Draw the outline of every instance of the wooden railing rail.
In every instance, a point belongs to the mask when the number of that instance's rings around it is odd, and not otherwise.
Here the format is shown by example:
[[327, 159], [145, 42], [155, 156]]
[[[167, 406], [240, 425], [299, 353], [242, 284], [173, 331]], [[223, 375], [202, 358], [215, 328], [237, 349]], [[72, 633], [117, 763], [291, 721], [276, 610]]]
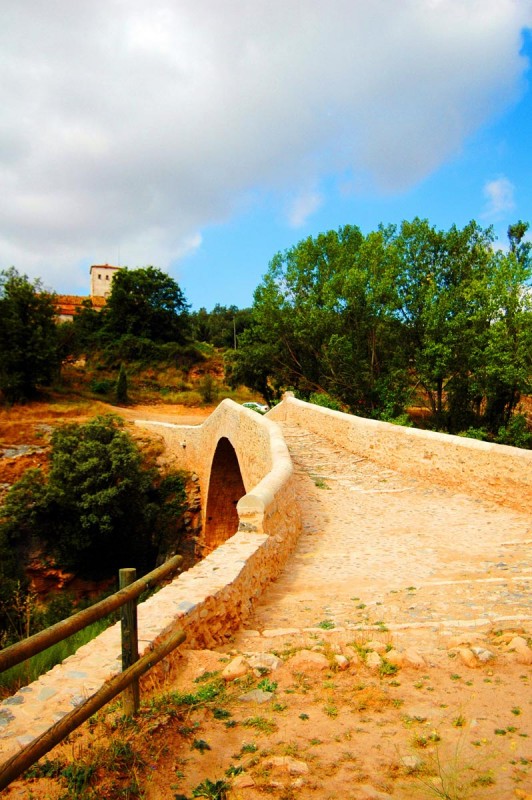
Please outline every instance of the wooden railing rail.
[[92, 623], [106, 616], [128, 602], [137, 598], [147, 589], [151, 588], [176, 571], [182, 560], [182, 556], [174, 556], [162, 565], [109, 597], [78, 613], [22, 641], [12, 645], [0, 651], [0, 673], [72, 635]]
[[185, 633], [180, 630], [170, 635], [167, 640], [127, 669], [108, 681], [93, 695], [66, 715], [22, 750], [0, 766], [0, 792], [27, 769], [84, 722], [138, 678], [172, 651], [186, 639]]

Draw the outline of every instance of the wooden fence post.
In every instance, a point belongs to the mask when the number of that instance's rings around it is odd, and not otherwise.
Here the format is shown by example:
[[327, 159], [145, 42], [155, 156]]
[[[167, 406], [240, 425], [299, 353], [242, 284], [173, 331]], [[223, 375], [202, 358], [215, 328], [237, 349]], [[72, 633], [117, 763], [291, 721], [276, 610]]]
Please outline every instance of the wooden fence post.
[[[123, 605], [121, 611], [122, 664], [123, 673], [139, 659], [138, 647], [137, 603], [134, 598]], [[138, 677], [126, 688], [122, 695], [123, 703], [123, 711], [126, 716], [132, 716], [138, 712], [140, 703], [139, 682]], [[133, 583], [136, 579], [136, 569], [132, 568], [119, 569], [119, 588], [123, 589]]]
[[135, 675], [136, 679], [173, 651], [186, 637], [182, 630], [178, 630], [169, 636], [167, 640], [141, 659], [125, 673], [120, 673], [108, 681], [93, 695], [62, 718], [53, 726], [35, 739], [27, 746], [13, 756], [0, 766], [0, 792], [5, 788], [23, 772], [78, 727], [124, 690]]

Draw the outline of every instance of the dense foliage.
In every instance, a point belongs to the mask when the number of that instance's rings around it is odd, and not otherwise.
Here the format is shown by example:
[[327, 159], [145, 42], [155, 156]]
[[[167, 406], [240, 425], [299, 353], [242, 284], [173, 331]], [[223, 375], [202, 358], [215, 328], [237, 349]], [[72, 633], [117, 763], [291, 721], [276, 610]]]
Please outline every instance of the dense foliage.
[[20, 566], [31, 547], [37, 542], [56, 565], [84, 577], [99, 578], [114, 575], [120, 566], [135, 566], [141, 574], [154, 567], [159, 551], [166, 552], [176, 534], [185, 506], [184, 482], [179, 472], [162, 476], [155, 468], [144, 466], [141, 452], [118, 417], [95, 417], [84, 425], [70, 424], [57, 429], [52, 436], [51, 468], [47, 475], [40, 469], [28, 470], [9, 492], [0, 513], [0, 599], [6, 608], [17, 587], [24, 579]]
[[27, 400], [34, 396], [39, 385], [48, 385], [56, 374], [59, 366], [58, 340], [53, 295], [43, 292], [39, 281], [32, 282], [13, 268], [9, 270], [0, 272], [0, 390], [8, 402], [14, 402]]
[[111, 292], [101, 316], [104, 331], [116, 338], [125, 335], [130, 335], [151, 340], [155, 342], [177, 342], [182, 343], [190, 338], [189, 332], [188, 305], [178, 284], [169, 276], [157, 268], [149, 267], [132, 270], [124, 268], [116, 273], [112, 283]]
[[191, 314], [192, 329], [194, 337], [197, 341], [209, 343], [219, 348], [238, 349], [238, 345], [241, 335], [251, 322], [251, 309], [239, 309], [233, 305], [228, 307], [216, 304], [210, 313], [203, 307]]
[[[89, 298], [75, 317], [71, 326], [63, 326], [63, 337], [68, 339], [72, 352], [89, 354], [106, 352], [107, 360], [141, 360], [147, 358], [161, 360], [160, 348], [186, 346], [191, 340], [191, 325], [188, 304], [182, 291], [176, 281], [159, 269], [150, 266], [131, 270], [123, 268], [116, 273], [106, 305], [101, 311], [95, 311]], [[70, 327], [70, 333], [65, 332]]]
[[285, 388], [293, 388], [305, 399], [313, 393], [332, 396], [352, 412], [388, 419], [399, 416], [413, 397], [416, 384], [430, 401], [435, 426], [455, 433], [475, 426], [494, 436], [509, 423], [522, 393], [530, 392], [532, 368], [532, 309], [530, 244], [523, 240], [528, 226], [521, 222], [509, 228], [509, 252], [493, 249], [494, 234], [472, 222], [461, 229], [437, 230], [425, 220], [415, 219], [400, 226], [381, 227], [365, 236], [353, 225], [307, 239], [273, 258], [267, 273], [255, 293], [251, 326], [240, 337], [240, 348], [233, 360], [232, 380], [252, 386], [271, 401]]

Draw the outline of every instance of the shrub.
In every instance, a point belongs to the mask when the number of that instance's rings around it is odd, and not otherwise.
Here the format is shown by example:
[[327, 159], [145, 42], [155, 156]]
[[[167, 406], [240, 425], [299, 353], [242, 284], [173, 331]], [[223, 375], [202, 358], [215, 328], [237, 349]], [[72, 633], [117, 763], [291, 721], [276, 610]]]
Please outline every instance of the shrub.
[[199, 389], [202, 399], [205, 404], [209, 404], [213, 403], [216, 399], [217, 395], [217, 387], [215, 381], [213, 377], [209, 372], [203, 378], [200, 384]]
[[466, 430], [458, 433], [458, 436], [475, 439], [481, 441], [485, 441], [489, 439], [489, 434], [485, 428], [477, 428], [471, 427]]
[[123, 428], [123, 421], [110, 415], [95, 418], [83, 425], [70, 424], [56, 430], [52, 436], [51, 470], [47, 477], [40, 469], [28, 470], [20, 481], [12, 487], [0, 512], [0, 541], [22, 554], [34, 536], [43, 541], [60, 566], [91, 578], [111, 575], [125, 560], [142, 572], [153, 567], [160, 543], [167, 538], [169, 529], [175, 530], [185, 506], [184, 484], [180, 474], [175, 473], [162, 477], [155, 468], [145, 468], [137, 444]]
[[106, 378], [101, 378], [97, 379], [94, 379], [90, 382], [89, 387], [90, 391], [96, 394], [103, 395], [109, 394], [112, 389], [114, 385], [113, 380]]
[[127, 376], [124, 364], [121, 364], [119, 373], [116, 384], [116, 402], [123, 405], [129, 403]]
[[320, 406], [334, 410], [341, 411], [342, 409], [341, 404], [336, 400], [332, 397], [326, 393], [312, 393], [309, 398], [309, 402]]
[[526, 449], [532, 449], [532, 432], [528, 429], [527, 419], [524, 414], [515, 414], [506, 425], [499, 428], [495, 440], [497, 443], [509, 445]]

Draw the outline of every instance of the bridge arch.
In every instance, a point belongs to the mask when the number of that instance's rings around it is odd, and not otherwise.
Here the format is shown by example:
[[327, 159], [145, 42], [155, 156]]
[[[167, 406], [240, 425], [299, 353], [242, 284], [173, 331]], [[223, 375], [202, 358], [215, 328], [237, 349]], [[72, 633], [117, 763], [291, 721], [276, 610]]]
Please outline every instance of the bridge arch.
[[238, 459], [235, 449], [228, 438], [224, 436], [219, 439], [213, 457], [208, 484], [207, 500], [205, 506], [204, 525], [200, 544], [201, 556], [206, 555], [235, 534], [239, 526], [239, 517], [237, 511], [237, 503], [246, 493]]

